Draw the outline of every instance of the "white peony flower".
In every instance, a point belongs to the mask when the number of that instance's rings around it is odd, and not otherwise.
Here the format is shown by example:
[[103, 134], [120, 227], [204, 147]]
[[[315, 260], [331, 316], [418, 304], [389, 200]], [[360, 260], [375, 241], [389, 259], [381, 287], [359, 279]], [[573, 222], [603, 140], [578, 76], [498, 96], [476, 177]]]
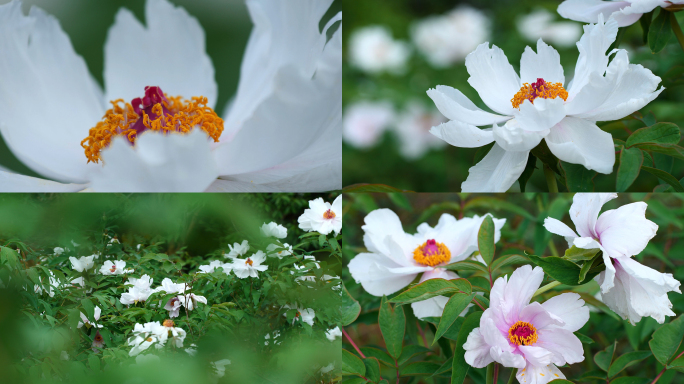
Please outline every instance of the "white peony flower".
[[197, 295], [193, 293], [183, 296], [179, 296], [183, 305], [184, 306], [185, 306], [188, 311], [192, 311], [193, 309], [198, 307], [197, 303], [200, 303], [207, 304], [207, 299], [203, 296]]
[[[57, 280], [52, 272], [53, 271], [49, 271], [48, 284], [46, 288], [46, 293], [47, 293], [49, 297], [54, 297], [54, 288], [60, 289], [60, 284], [58, 280]], [[40, 285], [34, 285], [34, 292], [38, 294], [38, 295], [42, 295], [43, 293], [43, 287]], [[41, 278], [41, 282], [43, 282], [44, 278]]]
[[361, 28], [353, 31], [349, 39], [349, 60], [351, 65], [365, 72], [373, 74], [387, 71], [396, 74], [400, 74], [404, 72], [407, 61], [411, 53], [410, 47], [406, 42], [396, 41], [392, 38], [391, 32], [387, 27], [378, 25]]
[[480, 11], [464, 4], [443, 15], [432, 16], [414, 23], [411, 28], [412, 39], [416, 47], [426, 58], [431, 65], [437, 68], [445, 68], [464, 59], [467, 54], [489, 38], [491, 26], [490, 20]]
[[71, 286], [76, 286], [85, 287], [85, 281], [83, 277], [78, 277], [80, 278], [73, 279], [69, 282], [73, 285]]
[[132, 334], [133, 336], [128, 339], [127, 344], [133, 347], [129, 353], [130, 356], [135, 356], [148, 348], [152, 345], [156, 343], [156, 348], [160, 348], [164, 346], [166, 342], [170, 339], [176, 348], [182, 348], [186, 333], [183, 329], [175, 327], [173, 321], [169, 320], [165, 320], [163, 324], [156, 322], [150, 322], [143, 324], [135, 324]]
[[140, 23], [129, 10], [119, 10], [105, 43], [104, 90], [95, 82], [82, 58], [78, 56], [56, 19], [35, 7], [25, 17], [19, 0], [0, 6], [0, 77], [4, 79], [0, 91], [0, 131], [11, 151], [29, 167], [51, 181], [0, 171], [0, 190], [8, 192], [61, 192], [85, 190], [121, 192], [194, 192], [322, 191], [341, 188], [341, 26], [340, 12], [319, 29], [320, 21], [334, 0], [248, 1], [247, 6], [255, 25], [244, 53], [237, 92], [221, 119], [213, 110], [218, 94], [212, 62], [206, 53], [204, 31], [195, 18], [166, 0], [147, 0], [145, 6], [146, 24]]
[[90, 256], [85, 256], [78, 258], [73, 257], [69, 257], [71, 264], [72, 268], [78, 272], [82, 272], [92, 268], [94, 265], [93, 259], [97, 256], [95, 254]]
[[531, 13], [518, 18], [517, 23], [517, 28], [521, 35], [527, 40], [532, 41], [536, 41], [540, 38], [553, 44], [564, 48], [573, 46], [578, 40], [582, 32], [581, 26], [574, 22], [562, 21], [554, 22], [554, 14], [544, 9], [538, 9]]
[[336, 236], [340, 233], [342, 226], [342, 195], [340, 194], [331, 204], [323, 201], [321, 197], [309, 201], [309, 209], [305, 209], [304, 213], [298, 218], [299, 228], [305, 231], [310, 232], [315, 231], [326, 235], [334, 231]]
[[395, 112], [391, 103], [384, 101], [376, 102], [366, 101], [362, 101], [357, 103], [350, 105], [345, 108], [343, 122], [343, 138], [346, 143], [356, 148], [363, 149], [373, 147], [380, 139], [385, 131], [395, 118]]
[[673, 291], [680, 293], [680, 282], [674, 279], [672, 274], [661, 273], [639, 263], [631, 258], [644, 250], [649, 242], [656, 234], [658, 226], [644, 217], [648, 205], [642, 201], [625, 205], [617, 209], [606, 211], [599, 215], [602, 205], [618, 196], [613, 193], [576, 193], [570, 211], [570, 217], [575, 225], [577, 233], [560, 221], [549, 217], [545, 219], [544, 225], [548, 231], [565, 237], [569, 245], [584, 249], [601, 249], [604, 263], [607, 268], [595, 278], [601, 287], [601, 300], [612, 310], [632, 324], [640, 321], [641, 317], [650, 316], [662, 324], [665, 316], [675, 316], [666, 292]]
[[422, 103], [413, 101], [406, 106], [404, 111], [400, 113], [397, 119], [395, 131], [399, 138], [401, 155], [409, 160], [421, 158], [427, 151], [444, 147], [447, 143], [431, 134], [431, 128], [447, 121], [437, 110], [427, 110]]
[[[477, 238], [480, 227], [485, 217], [463, 218], [459, 220], [448, 214], [443, 214], [434, 228], [423, 222], [417, 227], [418, 233], [412, 235], [404, 232], [400, 219], [394, 212], [388, 209], [378, 209], [369, 213], [364, 220], [364, 243], [369, 252], [356, 255], [349, 263], [348, 268], [355, 281], [360, 283], [367, 292], [375, 296], [390, 295], [409, 285], [421, 273], [419, 283], [433, 278], [454, 279], [459, 275], [439, 267], [452, 263], [464, 260], [477, 250]], [[416, 317], [421, 318], [432, 316], [441, 316], [447, 298], [438, 296], [427, 300], [411, 304]], [[495, 241], [500, 240], [500, 231], [506, 220], [492, 217], [495, 225]]]
[[327, 339], [331, 341], [335, 341], [337, 337], [342, 338], [342, 333], [339, 327], [335, 327], [327, 331], [326, 334]]
[[658, 7], [666, 8], [674, 4], [684, 4], [684, 0], [616, 0], [612, 1], [592, 0], [565, 0], [559, 5], [557, 10], [560, 15], [565, 18], [577, 21], [589, 23], [596, 23], [600, 16], [606, 18], [612, 17], [618, 22], [618, 26], [622, 27], [630, 25], [639, 20], [642, 14], [651, 12]]
[[289, 256], [293, 254], [293, 247], [287, 243], [283, 243], [282, 245], [275, 244], [271, 244], [267, 246], [267, 252], [269, 252], [268, 257], [276, 257], [280, 259], [286, 256]]
[[128, 292], [122, 293], [120, 300], [121, 303], [126, 305], [135, 304], [138, 302], [142, 302], [146, 301], [151, 294], [155, 292], [151, 287], [153, 280], [150, 276], [145, 274], [139, 279], [134, 278], [130, 278], [126, 285], [133, 285], [129, 288]]
[[[580, 52], [573, 81], [567, 84], [558, 52], [539, 39], [536, 54], [529, 46], [522, 55], [519, 76], [512, 67], [501, 49], [488, 43], [482, 44], [466, 58], [466, 66], [470, 75], [469, 82], [477, 91], [485, 104], [497, 113], [487, 112], [479, 108], [457, 89], [441, 85], [427, 92], [441, 112], [451, 121], [435, 127], [430, 132], [454, 146], [473, 148], [496, 142], [489, 153], [477, 164], [470, 169], [468, 177], [461, 187], [463, 192], [506, 192], [526, 168], [529, 152], [544, 139], [551, 152], [562, 161], [582, 165], [588, 169], [607, 174], [612, 173], [615, 160], [613, 137], [596, 126], [596, 121], [607, 121], [619, 119], [640, 109], [658, 96], [664, 88], [657, 89], [661, 79], [640, 65], [629, 64], [626, 50], [617, 50], [610, 64], [606, 51], [617, 36], [617, 22], [612, 19], [604, 23], [601, 15], [598, 23], [584, 26], [584, 34], [577, 45]], [[492, 126], [483, 130], [477, 126]]]
[[[248, 251], [250, 247], [247, 240], [243, 240], [242, 244], [238, 243], [234, 243], [231, 247], [230, 243], [228, 246], [230, 250], [230, 252], [229, 253], [224, 255], [224, 257], [233, 259], [246, 254]], [[263, 233], [263, 228], [262, 230], [262, 235]]]
[[283, 226], [274, 222], [267, 223], [269, 224], [264, 223], [261, 228], [261, 232], [262, 236], [269, 237], [273, 237], [277, 238], [282, 239], [287, 237], [287, 229]]
[[223, 266], [223, 262], [216, 260], [215, 261], [211, 261], [210, 264], [206, 265], [199, 266], [200, 273], [210, 273], [214, 272], [216, 268], [219, 268]]
[[181, 296], [174, 296], [165, 304], [164, 309], [168, 311], [169, 313], [169, 317], [171, 318], [175, 318], [179, 316], [179, 310], [183, 303], [182, 301], [183, 297]]
[[103, 265], [100, 269], [100, 273], [104, 275], [120, 275], [126, 273], [132, 273], [134, 269], [125, 269], [126, 262], [121, 260], [116, 260], [113, 262], [108, 260], [103, 263]]
[[160, 286], [154, 289], [153, 292], [157, 292], [162, 291], [166, 292], [167, 294], [178, 293], [184, 293], [186, 288], [186, 283], [173, 283], [171, 279], [167, 278], [164, 278]]
[[53, 253], [54, 251], [54, 254], [58, 256], [62, 254], [64, 252], [64, 248], [59, 247], [55, 247]]
[[[84, 324], [85, 325], [89, 328], [90, 327], [102, 328], [104, 326], [100, 324], [96, 325], [90, 322], [84, 313], [81, 312], [80, 315], [82, 321], [79, 321], [77, 328], [81, 328]], [[99, 320], [101, 314], [101, 310], [99, 306], [94, 307], [94, 319], [95, 321]]]
[[[289, 306], [291, 305], [284, 305], [284, 308], [289, 309], [295, 309], [296, 313], [292, 321], [293, 326], [297, 320], [301, 320], [303, 322], [313, 326], [315, 315], [315, 311], [309, 307], [305, 309], [297, 305]], [[284, 313], [283, 316], [287, 317], [287, 313]]]
[[234, 259], [232, 265], [232, 269], [235, 274], [238, 278], [244, 278], [249, 277], [258, 278], [258, 272], [262, 272], [268, 269], [268, 265], [262, 265], [266, 258], [266, 255], [262, 251], [258, 251], [258, 252], [254, 254], [246, 259]]

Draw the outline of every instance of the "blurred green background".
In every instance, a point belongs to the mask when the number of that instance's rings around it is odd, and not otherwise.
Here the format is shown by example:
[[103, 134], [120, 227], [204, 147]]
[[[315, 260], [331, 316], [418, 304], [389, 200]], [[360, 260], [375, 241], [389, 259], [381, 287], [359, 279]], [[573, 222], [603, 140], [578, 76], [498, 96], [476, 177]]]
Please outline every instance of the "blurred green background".
[[[240, 66], [252, 25], [244, 0], [169, 0], [170, 2], [186, 9], [190, 15], [196, 18], [204, 30], [206, 41], [206, 50], [214, 66], [216, 83], [218, 84], [218, 99], [216, 105], [216, 111], [221, 117], [226, 105], [236, 92], [240, 74]], [[84, 58], [92, 76], [103, 86], [104, 45], [109, 28], [113, 25], [115, 16], [119, 9], [123, 7], [133, 12], [138, 20], [144, 23], [145, 0], [23, 0], [23, 9], [26, 14], [32, 5], [41, 8], [58, 19], [62, 28], [70, 38], [76, 52]], [[16, 172], [28, 175], [39, 176], [14, 157], [0, 136], [0, 165]], [[335, 0], [323, 19], [322, 25], [342, 8], [341, 0]], [[11, 2], [8, 0], [0, 0], [0, 5]]]
[[[371, 194], [344, 194], [343, 256], [345, 265], [358, 254], [367, 252], [363, 240], [364, 217], [374, 209], [389, 208], [398, 215], [406, 233], [414, 234], [419, 224], [426, 223], [434, 227], [442, 214], [446, 213], [458, 218], [490, 213], [497, 218], [506, 218], [496, 250], [496, 259], [508, 254], [563, 255], [568, 246], [564, 239], [547, 231], [542, 224], [546, 217], [556, 218], [575, 228], [568, 214], [572, 201], [572, 194], [525, 193], [521, 194], [445, 194], [411, 193]], [[632, 193], [620, 195], [603, 206], [601, 213], [637, 201], [645, 201], [648, 205], [646, 217], [658, 225], [657, 235], [650, 241], [646, 249], [634, 258], [641, 263], [661, 272], [673, 274], [675, 279], [684, 282], [684, 194], [658, 194]], [[584, 361], [561, 369], [568, 379], [577, 383], [599, 382], [587, 380], [576, 380], [581, 374], [598, 369], [592, 356], [617, 340], [616, 357], [630, 351], [647, 350], [651, 334], [659, 325], [653, 318], [644, 318], [634, 326], [604, 307], [608, 311], [596, 310], [591, 312], [590, 320], [579, 332], [593, 339], [593, 344], [585, 345]], [[351, 296], [361, 304], [362, 310], [357, 320], [345, 329], [360, 348], [377, 346], [384, 347], [384, 343], [378, 324], [378, 310], [381, 298], [370, 295], [351, 276], [345, 266], [342, 279]], [[424, 344], [417, 336], [423, 331], [432, 354], [418, 356], [408, 360], [406, 364], [417, 361], [444, 362], [446, 356], [437, 344], [431, 345], [435, 328], [417, 320], [409, 306], [404, 306], [407, 330], [403, 346]], [[594, 280], [579, 287], [561, 285], [543, 295], [541, 302], [556, 294], [570, 289], [581, 294], [588, 304], [601, 305], [593, 296], [600, 290], [598, 284]], [[652, 356], [626, 369], [628, 376], [648, 377], [648, 383], [663, 369]], [[679, 317], [684, 311], [684, 295], [670, 291], [668, 296], [673, 305], [672, 309]], [[684, 383], [684, 374], [669, 370], [659, 379], [658, 384]], [[484, 384], [485, 369], [470, 368], [466, 383]], [[446, 379], [416, 377], [414, 381], [402, 379], [401, 383], [449, 383]], [[494, 275], [494, 279], [511, 272], [520, 265], [506, 266]], [[499, 376], [499, 383], [506, 383], [510, 370], [506, 369]], [[459, 276], [469, 278], [483, 274], [458, 271]], [[353, 347], [344, 338], [342, 347], [355, 354]], [[382, 372], [383, 377], [393, 377], [394, 371], [388, 368]]]
[[[343, 64], [343, 105], [345, 112], [351, 104], [364, 100], [378, 101], [389, 100], [399, 112], [403, 110], [409, 100], [418, 99], [427, 107], [434, 108], [425, 91], [438, 85], [447, 85], [460, 90], [478, 106], [487, 110], [476, 92], [467, 82], [468, 75], [463, 60], [443, 69], [434, 68], [415, 50], [408, 61], [406, 72], [402, 76], [388, 73], [368, 74], [349, 64], [349, 37], [359, 28], [374, 25], [384, 25], [390, 29], [395, 40], [411, 42], [410, 28], [413, 23], [430, 16], [444, 14], [458, 6], [464, 4], [483, 11], [490, 20], [491, 28], [489, 42], [503, 49], [513, 67], [518, 70], [521, 55], [527, 45], [536, 47], [535, 42], [524, 39], [517, 28], [519, 18], [535, 10], [544, 9], [552, 13], [556, 22], [565, 21], [555, 12], [560, 0], [373, 0], [363, 1], [345, 0], [344, 7], [346, 24], [343, 34], [345, 45]], [[363, 150], [354, 148], [347, 143], [343, 145], [344, 166], [343, 181], [345, 186], [360, 183], [386, 184], [401, 189], [422, 192], [457, 192], [466, 177], [478, 150], [450, 146], [430, 151], [421, 158], [411, 161], [399, 156], [397, 135], [386, 132], [375, 147]], [[684, 121], [682, 77], [684, 53], [673, 36], [664, 50], [654, 55], [644, 43], [642, 28], [638, 22], [627, 28], [620, 47], [628, 50], [631, 63], [642, 64], [664, 80], [660, 83], [667, 89], [640, 112], [645, 114], [652, 110], [658, 122], [673, 122], [681, 127]], [[632, 119], [618, 122], [598, 123], [601, 128], [611, 133], [614, 138], [625, 140], [629, 132], [644, 126], [642, 122]], [[559, 51], [567, 80], [572, 78], [578, 54], [575, 44], [565, 48], [549, 43]], [[656, 156], [657, 167], [669, 171], [678, 179], [684, 177], [684, 163], [662, 156]], [[628, 191], [651, 191], [659, 182], [655, 176], [642, 172]], [[536, 171], [527, 185], [528, 191], [548, 191], [541, 167], [542, 163], [538, 161]], [[616, 170], [610, 175], [598, 175], [594, 180], [596, 191], [615, 191]], [[677, 16], [681, 25], [684, 21], [684, 13], [680, 12]], [[520, 191], [517, 181], [510, 191]]]

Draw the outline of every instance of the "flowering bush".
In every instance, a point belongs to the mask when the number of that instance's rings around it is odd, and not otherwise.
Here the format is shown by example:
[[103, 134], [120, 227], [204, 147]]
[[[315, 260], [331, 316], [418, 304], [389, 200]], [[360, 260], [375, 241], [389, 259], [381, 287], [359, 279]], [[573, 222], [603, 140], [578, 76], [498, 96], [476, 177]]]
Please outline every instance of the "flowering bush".
[[[0, 363], [10, 382], [122, 382], [133, 379], [149, 382], [176, 382], [184, 377], [191, 382], [247, 382], [330, 383], [340, 379], [340, 286], [339, 273], [341, 213], [341, 195], [331, 205], [323, 201], [331, 196], [249, 196], [227, 197], [211, 203], [196, 195], [183, 205], [181, 195], [162, 198], [163, 202], [177, 205], [176, 220], [191, 217], [194, 228], [222, 228], [220, 219], [232, 223], [227, 232], [209, 235], [219, 237], [219, 247], [202, 255], [194, 254], [192, 242], [145, 230], [132, 230], [134, 222], [144, 217], [136, 212], [158, 196], [134, 196], [123, 198], [125, 208], [111, 205], [99, 219], [100, 230], [89, 230], [72, 217], [62, 220], [87, 234], [74, 241], [51, 243], [42, 236], [24, 239], [5, 237], [25, 230], [3, 227], [0, 237], [0, 272], [5, 324], [2, 340], [18, 340], [14, 345], [2, 343], [2, 351], [12, 358]], [[220, 201], [251, 207], [247, 214], [292, 221], [237, 224], [235, 214], [211, 218]], [[45, 197], [38, 210], [46, 215], [65, 200], [78, 201], [84, 197]], [[297, 212], [278, 210], [282, 202], [288, 200]], [[7, 201], [0, 201], [0, 210], [8, 209]], [[317, 206], [330, 208], [315, 215]], [[296, 224], [297, 216], [308, 225]], [[210, 210], [198, 210], [197, 205], [203, 205]], [[37, 204], [29, 195], [28, 204]]]
[[684, 331], [681, 314], [684, 307], [680, 287], [683, 244], [680, 240], [684, 208], [680, 198], [664, 195], [579, 194], [554, 196], [529, 194], [512, 195], [504, 199], [483, 195], [348, 195], [343, 253], [348, 265], [343, 274], [345, 293], [343, 308], [344, 327], [343, 374], [347, 383], [484, 383], [559, 384], [595, 382], [616, 383], [681, 383]]

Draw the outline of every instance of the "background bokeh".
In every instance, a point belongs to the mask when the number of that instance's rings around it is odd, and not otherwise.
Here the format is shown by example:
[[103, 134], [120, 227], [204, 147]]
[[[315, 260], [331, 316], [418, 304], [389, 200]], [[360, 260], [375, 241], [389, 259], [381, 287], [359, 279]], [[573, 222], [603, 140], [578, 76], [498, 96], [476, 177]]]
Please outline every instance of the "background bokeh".
[[[346, 114], [352, 105], [362, 101], [388, 101], [399, 115], [417, 100], [429, 111], [436, 111], [425, 91], [438, 85], [446, 85], [459, 89], [479, 107], [487, 109], [475, 91], [467, 82], [468, 75], [462, 59], [442, 68], [434, 66], [413, 42], [411, 31], [417, 22], [433, 16], [447, 14], [454, 8], [466, 5], [481, 11], [489, 21], [489, 42], [503, 49], [513, 67], [518, 70], [521, 55], [527, 45], [536, 46], [535, 40], [526, 39], [518, 28], [519, 23], [528, 28], [541, 26], [539, 19], [521, 22], [523, 17], [543, 8], [552, 14], [554, 24], [546, 25], [545, 32], [555, 31], [556, 41], [560, 41], [571, 32], [572, 27], [559, 27], [556, 22], [578, 23], [563, 19], [555, 12], [560, 0], [377, 0], [359, 1], [350, 0], [344, 2], [346, 24], [342, 35], [345, 42], [343, 77], [343, 106]], [[402, 139], [395, 124], [391, 124], [373, 146], [360, 149], [346, 141], [343, 147], [344, 164], [343, 185], [362, 183], [385, 184], [402, 189], [423, 192], [458, 192], [479, 149], [467, 149], [448, 146], [429, 150], [419, 158], [411, 159], [401, 155]], [[672, 122], [680, 126], [684, 123], [684, 93], [681, 76], [684, 62], [684, 53], [673, 36], [664, 50], [654, 55], [644, 43], [641, 26], [638, 22], [626, 29], [620, 48], [628, 49], [631, 63], [641, 64], [663, 79], [661, 85], [667, 89], [640, 112], [645, 114], [652, 110], [658, 122]], [[361, 28], [376, 25], [386, 26], [395, 40], [407, 43], [412, 51], [402, 71], [367, 72], [350, 63], [350, 37]], [[563, 47], [548, 36], [544, 40], [558, 50], [568, 81], [573, 75], [578, 52], [574, 43]], [[600, 127], [612, 134], [615, 139], [625, 139], [630, 131], [643, 127], [643, 123], [633, 119], [617, 122], [599, 123]], [[669, 171], [678, 179], [684, 177], [684, 163], [656, 155], [656, 167]], [[659, 182], [655, 176], [642, 172], [628, 191], [651, 191]], [[548, 191], [539, 161], [536, 171], [527, 185], [528, 191]], [[596, 191], [615, 191], [615, 171], [610, 175], [599, 175], [594, 179]], [[431, 125], [423, 124], [422, 130], [426, 136]], [[680, 24], [684, 23], [684, 12], [678, 12]], [[519, 185], [515, 183], [510, 191], [519, 191]]]
[[[574, 228], [568, 214], [572, 201], [572, 194], [549, 194], [535, 193], [513, 194], [355, 194], [345, 194], [344, 207], [343, 256], [345, 260], [342, 279], [351, 296], [359, 302], [362, 309], [358, 319], [345, 329], [359, 347], [385, 346], [378, 324], [378, 310], [381, 298], [370, 295], [352, 278], [346, 265], [356, 255], [366, 251], [363, 240], [364, 216], [377, 208], [389, 208], [399, 216], [405, 232], [413, 234], [422, 222], [435, 227], [440, 216], [446, 213], [458, 218], [490, 213], [497, 218], [505, 218], [506, 222], [501, 231], [501, 238], [496, 247], [495, 258], [510, 254], [531, 254], [543, 256], [563, 255], [568, 244], [561, 236], [553, 235], [542, 226], [546, 217], [556, 218]], [[684, 194], [652, 194], [632, 193], [623, 194], [603, 206], [602, 212], [638, 201], [644, 201], [649, 205], [645, 216], [658, 225], [657, 235], [649, 243], [646, 249], [635, 257], [639, 262], [661, 272], [672, 273], [677, 280], [684, 282]], [[584, 361], [561, 369], [568, 379], [576, 383], [594, 383], [599, 381], [575, 380], [583, 374], [598, 369], [592, 356], [617, 340], [616, 357], [630, 351], [647, 350], [651, 334], [659, 325], [653, 318], [644, 318], [634, 327], [603, 306], [605, 310], [593, 310], [589, 321], [579, 332], [593, 339], [594, 344], [584, 345]], [[407, 330], [403, 345], [425, 345], [418, 335], [424, 333], [431, 352], [412, 358], [409, 362], [424, 361], [444, 363], [445, 354], [436, 343], [432, 345], [435, 328], [427, 323], [416, 319], [409, 305], [404, 308]], [[627, 375], [653, 379], [663, 369], [652, 356], [626, 369]], [[575, 289], [588, 304], [601, 305], [593, 296], [600, 291], [598, 284], [594, 280]], [[657, 384], [684, 383], [684, 374], [669, 370], [661, 377]], [[466, 383], [485, 383], [485, 369], [470, 368]], [[681, 315], [684, 310], [684, 295], [670, 292], [669, 296], [676, 314]], [[449, 383], [448, 379], [418, 377], [413, 381], [402, 379], [401, 383]], [[572, 287], [561, 285], [538, 298], [541, 302]], [[493, 278], [511, 273], [518, 265], [503, 267]], [[499, 376], [499, 383], [506, 383], [510, 370], [505, 368]], [[458, 271], [459, 276], [471, 279], [479, 273]], [[356, 355], [354, 348], [344, 338], [342, 347]], [[393, 377], [394, 370], [384, 367], [383, 377]]]
[[[206, 50], [213, 64], [218, 88], [218, 99], [216, 105], [216, 111], [221, 117], [228, 102], [236, 92], [240, 74], [240, 67], [244, 51], [252, 28], [252, 24], [244, 0], [168, 0], [186, 9], [190, 15], [196, 18], [204, 30], [206, 41]], [[23, 0], [23, 9], [26, 14], [32, 5], [41, 8], [58, 19], [62, 28], [68, 35], [77, 54], [81, 55], [85, 60], [91, 75], [103, 86], [104, 46], [109, 28], [113, 25], [116, 14], [120, 8], [127, 8], [144, 24], [145, 0], [103, 0], [99, 1], [83, 0]], [[0, 136], [0, 166], [25, 175], [39, 176], [14, 157]], [[333, 15], [341, 10], [341, 0], [335, 0], [322, 21], [322, 26]], [[0, 5], [11, 2], [9, 0], [0, 0]], [[36, 110], [40, 111], [40, 106], [36, 106]]]

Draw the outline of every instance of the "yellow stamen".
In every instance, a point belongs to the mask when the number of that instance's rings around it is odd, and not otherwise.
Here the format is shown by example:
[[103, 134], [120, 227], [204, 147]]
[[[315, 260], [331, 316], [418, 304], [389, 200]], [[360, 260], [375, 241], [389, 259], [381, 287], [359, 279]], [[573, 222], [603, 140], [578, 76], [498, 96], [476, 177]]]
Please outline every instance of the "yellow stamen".
[[533, 345], [538, 341], [538, 337], [536, 328], [530, 323], [521, 321], [517, 321], [514, 325], [510, 327], [509, 332], [509, 339], [513, 344], [520, 345]]
[[536, 98], [554, 99], [559, 96], [564, 100], [567, 100], [568, 96], [568, 92], [563, 88], [562, 83], [550, 83], [546, 82], [542, 79], [538, 79], [538, 81], [532, 84], [524, 83], [520, 90], [515, 95], [511, 100], [512, 106], [517, 109], [526, 99], [533, 103]]
[[[449, 249], [442, 243], [438, 243], [433, 240], [428, 240], [420, 246], [415, 249], [413, 254], [414, 256], [414, 260], [423, 265], [434, 266], [442, 263], [447, 262], [452, 258]], [[437, 249], [435, 252], [431, 252], [430, 246]], [[431, 245], [427, 243], [432, 242]]]
[[323, 215], [324, 219], [332, 219], [336, 217], [336, 215], [333, 211], [329, 209]]

